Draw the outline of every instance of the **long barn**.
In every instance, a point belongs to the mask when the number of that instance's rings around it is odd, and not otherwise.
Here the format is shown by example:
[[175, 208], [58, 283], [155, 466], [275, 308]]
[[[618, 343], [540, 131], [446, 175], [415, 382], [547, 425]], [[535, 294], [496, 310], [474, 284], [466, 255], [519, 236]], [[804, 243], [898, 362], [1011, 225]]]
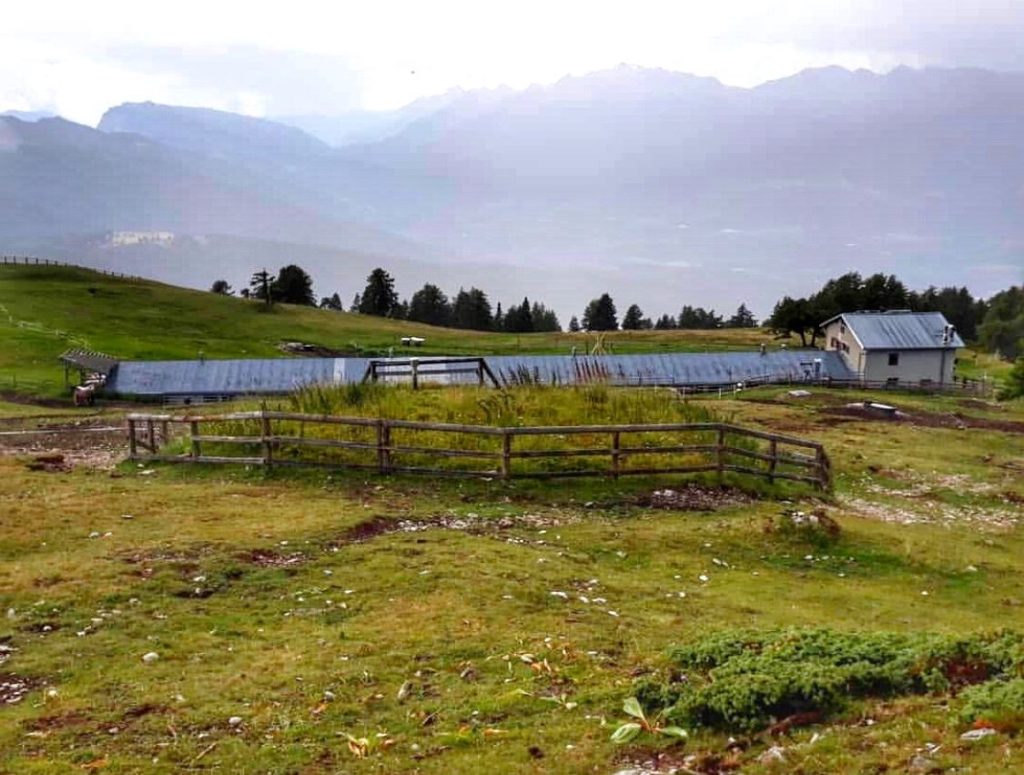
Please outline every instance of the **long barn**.
[[[598, 381], [617, 386], [664, 386], [698, 389], [773, 382], [810, 382], [824, 380], [851, 380], [857, 377], [838, 353], [812, 350], [778, 350], [770, 351], [581, 356], [492, 356], [482, 359], [501, 384], [534, 383], [569, 385]], [[284, 394], [304, 385], [353, 383], [362, 381], [372, 360], [364, 358], [275, 358], [261, 359], [150, 361], [119, 361], [109, 372], [105, 394], [144, 400], [193, 403], [248, 396]], [[451, 383], [473, 383], [477, 378], [464, 372], [433, 375], [429, 380]], [[444, 359], [425, 357], [416, 360], [425, 366]], [[389, 359], [376, 359], [377, 364], [387, 363]]]

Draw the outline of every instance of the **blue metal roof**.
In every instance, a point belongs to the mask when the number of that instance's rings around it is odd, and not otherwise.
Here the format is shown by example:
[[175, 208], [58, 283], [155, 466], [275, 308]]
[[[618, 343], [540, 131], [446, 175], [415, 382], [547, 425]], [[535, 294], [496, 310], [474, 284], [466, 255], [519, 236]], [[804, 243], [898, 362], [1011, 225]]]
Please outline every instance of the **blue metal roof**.
[[[853, 379], [857, 378], [837, 352], [810, 350], [777, 350], [763, 354], [756, 352], [673, 353], [669, 354], [580, 356], [491, 356], [485, 360], [500, 381], [514, 384], [524, 378], [545, 384], [569, 384], [602, 381], [615, 385], [713, 386], [749, 382], [819, 379]], [[179, 361], [125, 361], [118, 364], [107, 384], [107, 392], [127, 396], [148, 397], [217, 396], [286, 393], [304, 384], [356, 382], [362, 380], [368, 361], [360, 358], [278, 358], [270, 359]], [[471, 383], [477, 378], [470, 374], [445, 375], [444, 381]], [[425, 356], [419, 360], [425, 364], [433, 359]]]
[[235, 395], [286, 393], [304, 384], [338, 382], [345, 381], [345, 359], [323, 358], [274, 358], [262, 359], [152, 361], [123, 361], [117, 364], [107, 384], [107, 391], [120, 395], [146, 397], [160, 396]]
[[817, 378], [850, 379], [856, 378], [838, 353], [812, 350], [776, 350], [761, 355], [758, 351], [585, 356], [499, 356], [487, 358], [487, 363], [501, 380], [514, 382], [516, 373], [525, 369], [540, 382], [570, 384], [579, 382], [602, 381], [617, 385], [660, 385], [685, 386], [727, 385], [742, 382], [813, 379]]
[[897, 312], [873, 312], [844, 313], [836, 317], [844, 319], [864, 349], [887, 349], [892, 350], [961, 348], [966, 345], [955, 331], [948, 342], [943, 342], [944, 332], [948, 322], [941, 312], [927, 312], [919, 313], [901, 311]]

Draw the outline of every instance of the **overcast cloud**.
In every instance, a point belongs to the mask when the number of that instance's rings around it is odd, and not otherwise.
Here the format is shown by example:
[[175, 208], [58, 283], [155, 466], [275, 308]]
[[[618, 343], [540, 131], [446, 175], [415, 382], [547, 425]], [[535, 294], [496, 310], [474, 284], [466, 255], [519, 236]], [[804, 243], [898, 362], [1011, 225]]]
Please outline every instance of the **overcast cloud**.
[[729, 84], [749, 86], [812, 66], [831, 64], [885, 71], [897, 65], [971, 66], [1024, 71], [1024, 3], [1013, 0], [775, 0], [719, 0], [715, 3], [630, 1], [605, 3], [568, 1], [468, 2], [457, 0], [358, 3], [294, 0], [285, 4], [195, 1], [143, 3], [120, 0], [39, 0], [0, 9], [0, 109], [51, 110], [83, 123], [95, 123], [106, 108], [122, 102], [147, 100], [233, 110], [255, 115], [302, 113], [334, 114], [357, 107], [388, 108], [453, 87], [524, 86], [627, 62], [715, 76]]

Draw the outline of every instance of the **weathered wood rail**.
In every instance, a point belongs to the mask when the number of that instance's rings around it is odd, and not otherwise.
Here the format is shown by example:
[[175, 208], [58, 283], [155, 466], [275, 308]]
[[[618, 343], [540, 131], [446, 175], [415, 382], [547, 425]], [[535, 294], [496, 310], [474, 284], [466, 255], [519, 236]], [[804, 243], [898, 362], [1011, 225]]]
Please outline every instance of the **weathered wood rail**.
[[[822, 443], [723, 423], [638, 424], [502, 427], [292, 413], [273, 410], [212, 415], [131, 414], [126, 418], [129, 450], [132, 460], [279, 466], [321, 466], [373, 470], [382, 474], [418, 473], [442, 476], [496, 477], [501, 479], [716, 473], [720, 479], [729, 473], [808, 483], [824, 491], [831, 487], [831, 463]], [[607, 439], [606, 444], [583, 446], [536, 447], [537, 437], [557, 437], [559, 441]], [[303, 450], [333, 451], [356, 456], [326, 462], [299, 458]], [[489, 462], [492, 468], [438, 468], [438, 460], [473, 459]], [[187, 442], [187, 450], [178, 455], [165, 453], [174, 426], [187, 427], [187, 433], [173, 436]], [[602, 467], [557, 468], [556, 461], [572, 458], [609, 461]], [[242, 428], [246, 433], [204, 432], [203, 426]], [[351, 430], [356, 438], [333, 438], [325, 433], [342, 428]], [[673, 442], [654, 446], [640, 442], [656, 434]], [[239, 448], [250, 454], [223, 454], [222, 448]], [[409, 458], [426, 459], [427, 465], [411, 465]], [[536, 461], [548, 461], [548, 470], [537, 470]], [[306, 428], [315, 428], [321, 435], [306, 436]], [[636, 457], [645, 462], [639, 466], [627, 464]], [[530, 469], [517, 461], [532, 461]], [[444, 444], [426, 442], [440, 439]]]

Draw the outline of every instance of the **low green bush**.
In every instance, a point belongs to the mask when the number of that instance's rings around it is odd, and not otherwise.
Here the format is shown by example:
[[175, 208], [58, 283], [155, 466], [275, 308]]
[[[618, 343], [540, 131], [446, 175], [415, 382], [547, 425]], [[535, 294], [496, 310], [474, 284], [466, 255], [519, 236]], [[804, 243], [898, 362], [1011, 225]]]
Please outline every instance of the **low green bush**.
[[990, 726], [1006, 731], [1017, 732], [1024, 729], [1024, 678], [991, 681], [966, 689], [961, 696], [965, 703], [960, 712], [960, 718], [964, 722]]
[[977, 635], [965, 638], [931, 634], [840, 632], [826, 628], [776, 631], [727, 631], [677, 649], [671, 655], [681, 670], [690, 672], [670, 684], [645, 683], [637, 687], [637, 696], [646, 708], [665, 710], [668, 720], [683, 727], [746, 731], [758, 730], [780, 719], [802, 713], [824, 718], [844, 710], [852, 699], [875, 697], [889, 697], [947, 691], [1012, 674], [1024, 661], [1024, 639], [1016, 633], [1002, 632]]

